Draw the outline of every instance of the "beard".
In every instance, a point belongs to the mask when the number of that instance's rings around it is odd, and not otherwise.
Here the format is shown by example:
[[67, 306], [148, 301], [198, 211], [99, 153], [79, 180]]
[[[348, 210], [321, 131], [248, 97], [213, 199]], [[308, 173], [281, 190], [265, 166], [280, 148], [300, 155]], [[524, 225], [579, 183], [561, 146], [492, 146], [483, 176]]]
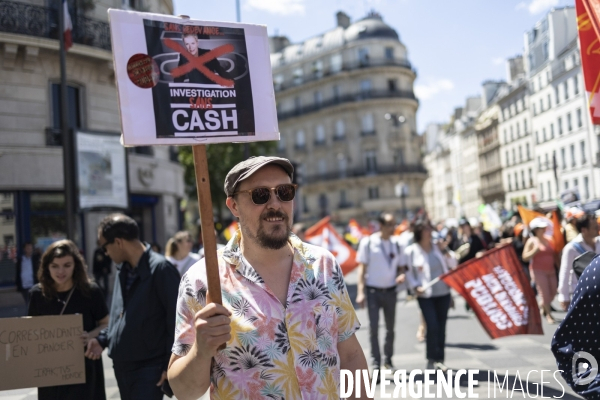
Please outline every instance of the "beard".
[[[255, 236], [246, 229], [242, 228], [245, 234], [255, 240], [261, 247], [274, 250], [278, 250], [287, 245], [289, 237], [291, 233], [291, 228], [288, 215], [280, 211], [271, 210], [262, 214], [259, 220], [259, 225]], [[276, 226], [269, 233], [264, 226], [264, 218], [283, 218], [283, 226]]]

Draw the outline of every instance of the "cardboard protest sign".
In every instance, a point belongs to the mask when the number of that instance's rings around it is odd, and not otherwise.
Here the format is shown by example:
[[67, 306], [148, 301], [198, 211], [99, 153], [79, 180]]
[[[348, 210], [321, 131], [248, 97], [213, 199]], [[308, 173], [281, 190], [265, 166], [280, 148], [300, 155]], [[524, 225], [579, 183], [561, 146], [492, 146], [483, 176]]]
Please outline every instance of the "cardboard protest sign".
[[124, 145], [187, 145], [223, 142], [244, 142], [270, 140], [278, 140], [279, 136], [266, 27], [256, 25], [201, 21], [170, 16], [110, 9], [109, 13], [115, 69], [120, 107]]
[[535, 296], [514, 250], [513, 246], [507, 245], [487, 252], [480, 258], [473, 259], [462, 264], [456, 269], [440, 277], [445, 283], [463, 296], [478, 318], [486, 332], [494, 339], [506, 336], [521, 334], [543, 334], [540, 315]]
[[0, 390], [5, 390], [21, 388], [65, 385], [85, 383], [85, 370], [84, 349], [80, 336], [83, 331], [83, 322], [82, 315], [63, 315], [59, 316], [48, 316], [17, 318], [0, 318]]

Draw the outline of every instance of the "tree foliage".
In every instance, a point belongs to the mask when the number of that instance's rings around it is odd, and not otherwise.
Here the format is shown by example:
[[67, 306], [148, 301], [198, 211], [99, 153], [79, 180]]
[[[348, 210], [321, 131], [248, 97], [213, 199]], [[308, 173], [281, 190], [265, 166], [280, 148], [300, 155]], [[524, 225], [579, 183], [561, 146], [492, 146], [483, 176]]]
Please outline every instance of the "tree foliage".
[[[225, 203], [226, 197], [224, 190], [224, 183], [226, 175], [234, 165], [244, 160], [244, 144], [230, 143], [225, 143], [221, 144], [213, 144], [207, 145], [207, 158], [209, 170], [211, 194], [213, 205], [217, 213], [219, 219], [222, 220], [221, 210]], [[185, 172], [185, 181], [189, 198], [197, 199], [197, 193], [192, 146], [179, 147], [179, 161], [183, 165]], [[255, 142], [249, 143], [250, 152], [250, 156], [269, 155], [273, 154], [276, 149], [276, 141], [268, 142]]]

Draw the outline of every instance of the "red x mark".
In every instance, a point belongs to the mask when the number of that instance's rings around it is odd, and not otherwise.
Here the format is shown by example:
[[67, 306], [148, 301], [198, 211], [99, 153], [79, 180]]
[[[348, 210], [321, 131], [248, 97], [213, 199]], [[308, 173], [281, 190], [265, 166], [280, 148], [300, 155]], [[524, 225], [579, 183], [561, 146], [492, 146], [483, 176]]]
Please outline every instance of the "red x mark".
[[197, 57], [188, 52], [185, 47], [171, 39], [164, 39], [164, 44], [168, 47], [184, 56], [188, 60], [187, 64], [177, 67], [170, 72], [173, 77], [179, 77], [195, 69], [196, 69], [202, 73], [209, 79], [222, 86], [229, 87], [234, 87], [234, 82], [232, 80], [224, 78], [216, 74], [207, 68], [205, 64], [224, 54], [229, 53], [234, 51], [234, 46], [231, 44], [227, 44], [216, 48], [202, 55]]

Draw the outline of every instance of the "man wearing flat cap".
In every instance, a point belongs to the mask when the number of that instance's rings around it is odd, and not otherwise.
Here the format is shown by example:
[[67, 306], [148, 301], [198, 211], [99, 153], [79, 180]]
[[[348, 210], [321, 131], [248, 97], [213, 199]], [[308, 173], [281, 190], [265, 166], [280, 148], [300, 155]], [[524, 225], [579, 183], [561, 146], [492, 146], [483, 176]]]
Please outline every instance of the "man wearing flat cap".
[[[175, 338], [169, 370], [169, 380], [177, 398], [198, 398], [210, 387], [211, 399], [265, 398], [282, 399], [340, 399], [340, 369], [367, 370], [366, 358], [354, 334], [360, 325], [349, 297], [340, 267], [333, 255], [326, 250], [300, 241], [291, 231], [294, 199], [297, 187], [292, 183], [293, 167], [287, 159], [261, 156], [248, 159], [233, 167], [225, 179], [226, 204], [239, 223], [240, 229], [224, 248], [217, 251], [223, 306], [211, 303], [207, 285], [205, 260], [199, 261], [182, 277], [179, 292]], [[226, 349], [217, 350], [225, 342]]]

